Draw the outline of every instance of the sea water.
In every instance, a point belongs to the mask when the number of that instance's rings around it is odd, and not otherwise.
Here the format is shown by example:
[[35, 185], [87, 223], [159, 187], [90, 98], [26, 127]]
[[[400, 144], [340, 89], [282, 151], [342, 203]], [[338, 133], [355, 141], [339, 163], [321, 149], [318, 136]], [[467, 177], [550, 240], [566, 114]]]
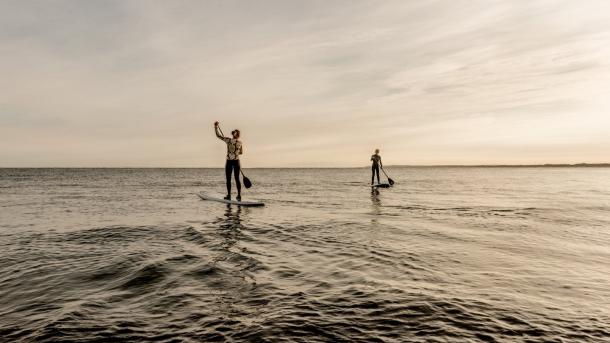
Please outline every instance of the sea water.
[[396, 183], [391, 189], [370, 190], [370, 169], [254, 169], [245, 171], [255, 185], [244, 193], [244, 199], [264, 200], [265, 208], [242, 208], [198, 199], [196, 192], [224, 195], [224, 171], [220, 169], [0, 169], [0, 342], [160, 341], [169, 342], [251, 341], [256, 342], [429, 342], [496, 341], [500, 342], [583, 341], [608, 341], [610, 337], [610, 168], [392, 168], [387, 170]]

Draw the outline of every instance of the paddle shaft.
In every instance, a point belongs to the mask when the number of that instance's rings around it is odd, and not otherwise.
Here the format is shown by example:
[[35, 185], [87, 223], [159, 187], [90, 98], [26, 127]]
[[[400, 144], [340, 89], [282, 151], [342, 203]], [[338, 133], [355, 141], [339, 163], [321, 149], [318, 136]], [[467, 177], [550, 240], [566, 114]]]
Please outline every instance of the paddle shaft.
[[394, 184], [394, 180], [391, 179], [387, 174], [383, 168], [383, 166], [381, 169], [388, 180], [390, 184], [390, 185]]
[[383, 168], [383, 166], [381, 169], [385, 176], [389, 179], [388, 175], [387, 174]]

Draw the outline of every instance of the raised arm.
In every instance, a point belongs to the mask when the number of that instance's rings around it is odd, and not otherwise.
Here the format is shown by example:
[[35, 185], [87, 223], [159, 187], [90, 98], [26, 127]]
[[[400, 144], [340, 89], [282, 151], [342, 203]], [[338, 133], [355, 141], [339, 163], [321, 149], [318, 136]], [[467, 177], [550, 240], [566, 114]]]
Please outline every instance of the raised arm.
[[214, 124], [215, 132], [216, 136], [221, 140], [225, 141], [225, 142], [230, 138], [225, 137], [220, 133], [220, 129], [219, 128], [218, 122], [215, 122]]
[[221, 139], [226, 138], [222, 136], [219, 131], [218, 126], [215, 126], [215, 133], [218, 138]]

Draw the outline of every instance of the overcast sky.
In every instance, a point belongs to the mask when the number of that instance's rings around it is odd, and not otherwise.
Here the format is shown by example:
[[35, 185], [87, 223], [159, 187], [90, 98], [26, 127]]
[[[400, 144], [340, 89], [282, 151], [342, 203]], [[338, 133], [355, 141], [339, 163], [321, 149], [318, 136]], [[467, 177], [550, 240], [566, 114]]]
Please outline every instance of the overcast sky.
[[240, 128], [245, 148], [242, 164], [247, 167], [366, 166], [374, 149], [380, 147], [385, 164], [469, 164], [610, 162], [610, 0], [561, 0], [331, 1], [47, 1], [1, 0], [0, 5], [0, 167], [25, 166], [103, 166], [222, 167], [226, 146], [214, 136], [212, 122], [218, 119], [225, 132]]

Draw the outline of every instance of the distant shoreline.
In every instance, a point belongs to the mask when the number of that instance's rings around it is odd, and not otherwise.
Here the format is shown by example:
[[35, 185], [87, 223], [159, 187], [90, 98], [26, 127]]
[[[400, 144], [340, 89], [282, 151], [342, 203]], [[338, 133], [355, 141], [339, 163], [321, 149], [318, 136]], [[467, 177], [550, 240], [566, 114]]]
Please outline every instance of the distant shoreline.
[[[387, 165], [388, 168], [576, 168], [574, 167], [583, 168], [600, 167], [605, 168], [610, 167], [610, 163], [580, 163], [576, 164], [501, 164], [479, 165]], [[0, 167], [0, 169], [223, 169], [222, 165], [215, 167]], [[253, 167], [247, 169], [351, 169], [366, 168], [370, 166], [351, 167]]]
[[610, 167], [610, 163], [597, 163], [593, 164], [585, 163], [580, 163], [576, 164], [508, 164], [486, 165], [392, 165], [387, 167], [415, 167], [413, 168], [421, 167], [452, 168], [450, 167], [459, 168], [529, 168], [536, 167], [534, 168], [548, 167], [552, 168], [561, 167]]

